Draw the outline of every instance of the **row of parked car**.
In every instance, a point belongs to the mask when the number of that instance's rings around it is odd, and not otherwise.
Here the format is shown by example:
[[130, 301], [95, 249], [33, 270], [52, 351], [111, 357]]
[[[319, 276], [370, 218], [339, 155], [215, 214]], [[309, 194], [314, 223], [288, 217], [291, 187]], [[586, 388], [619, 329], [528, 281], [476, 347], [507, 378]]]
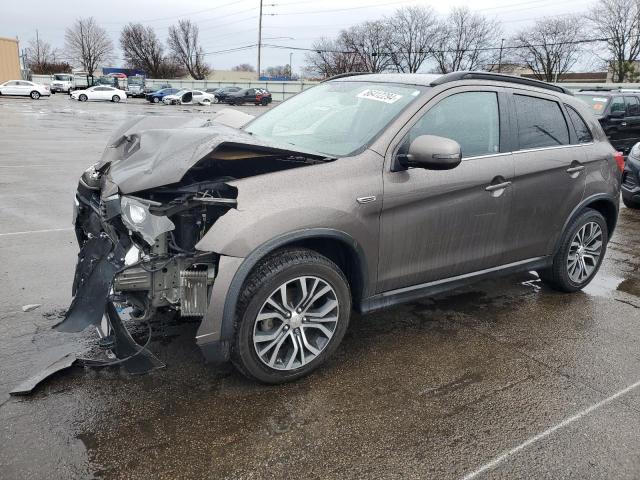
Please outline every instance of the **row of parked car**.
[[205, 89], [204, 91], [191, 89], [178, 89], [167, 86], [145, 96], [150, 103], [162, 103], [170, 105], [183, 104], [187, 105], [192, 104], [198, 104], [205, 105], [215, 103], [224, 103], [232, 105], [241, 105], [247, 103], [251, 103], [257, 105], [267, 105], [272, 102], [272, 95], [268, 90], [260, 88], [247, 88], [245, 89], [235, 86]]

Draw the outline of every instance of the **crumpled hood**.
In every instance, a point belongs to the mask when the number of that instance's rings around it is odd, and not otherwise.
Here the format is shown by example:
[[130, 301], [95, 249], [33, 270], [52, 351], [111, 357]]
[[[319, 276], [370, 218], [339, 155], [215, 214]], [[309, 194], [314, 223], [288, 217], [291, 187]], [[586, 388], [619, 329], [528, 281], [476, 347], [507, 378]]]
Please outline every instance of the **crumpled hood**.
[[[110, 164], [109, 174], [110, 180], [125, 194], [179, 182], [188, 170], [202, 159], [221, 146], [226, 145], [253, 150], [258, 154], [295, 155], [302, 155], [321, 158], [323, 156], [310, 152], [290, 149], [291, 145], [279, 145], [261, 140], [242, 130], [228, 126], [218, 122], [199, 118], [159, 116], [140, 116], [125, 122], [110, 138], [101, 159], [95, 166], [98, 171]], [[229, 123], [246, 123], [252, 117], [237, 111], [226, 112], [231, 120], [222, 118], [224, 111], [219, 114], [220, 120]]]

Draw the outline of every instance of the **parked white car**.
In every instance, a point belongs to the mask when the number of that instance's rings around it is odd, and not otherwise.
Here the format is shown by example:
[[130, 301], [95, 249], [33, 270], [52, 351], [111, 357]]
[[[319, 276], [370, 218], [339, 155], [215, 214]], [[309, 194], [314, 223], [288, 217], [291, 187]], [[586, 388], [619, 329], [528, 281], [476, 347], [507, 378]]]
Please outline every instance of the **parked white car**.
[[215, 95], [213, 94], [197, 90], [183, 89], [172, 95], [168, 95], [163, 98], [163, 102], [168, 105], [174, 105], [178, 104], [187, 105], [195, 104], [204, 105], [210, 105], [215, 102]]
[[125, 91], [112, 87], [104, 85], [98, 85], [82, 90], [76, 90], [71, 93], [71, 98], [82, 102], [87, 101], [111, 101], [117, 103], [128, 98]]
[[23, 96], [28, 96], [35, 100], [36, 100], [43, 96], [50, 96], [51, 94], [49, 86], [44, 85], [22, 80], [10, 80], [0, 85], [0, 95]]

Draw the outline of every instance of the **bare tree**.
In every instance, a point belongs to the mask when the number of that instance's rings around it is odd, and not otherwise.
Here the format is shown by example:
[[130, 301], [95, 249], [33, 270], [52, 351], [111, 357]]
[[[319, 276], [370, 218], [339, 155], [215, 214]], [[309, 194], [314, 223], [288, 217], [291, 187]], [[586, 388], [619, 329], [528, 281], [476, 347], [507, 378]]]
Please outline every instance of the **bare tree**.
[[204, 62], [204, 54], [203, 49], [198, 40], [199, 33], [199, 29], [197, 25], [189, 20], [179, 20], [178, 24], [173, 26], [169, 27], [168, 45], [174, 56], [187, 70], [192, 77], [197, 80], [205, 79], [209, 74], [211, 70], [209, 66]]
[[307, 72], [312, 75], [316, 75], [325, 78], [344, 73], [364, 71], [364, 67], [358, 56], [353, 52], [348, 50], [343, 41], [344, 39], [341, 35], [338, 39], [332, 40], [326, 38], [322, 38], [314, 43], [312, 48], [314, 52], [307, 54], [305, 58]]
[[379, 20], [374, 21], [368, 21], [350, 28], [341, 32], [339, 38], [340, 43], [349, 51], [354, 52], [360, 63], [363, 71], [378, 73], [387, 70], [393, 65], [392, 58], [390, 53], [392, 44], [391, 33], [386, 22]]
[[256, 72], [255, 67], [249, 64], [245, 63], [234, 66], [231, 71], [244, 72]]
[[99, 26], [92, 17], [77, 19], [73, 25], [65, 30], [65, 48], [69, 57], [81, 64], [87, 73], [92, 76], [99, 66], [112, 58], [113, 50], [113, 45], [106, 30]]
[[188, 73], [184, 66], [179, 62], [175, 59], [171, 57], [165, 57], [161, 63], [158, 70], [157, 78], [169, 79], [186, 77]]
[[634, 74], [633, 62], [637, 60], [640, 54], [640, 9], [638, 0], [598, 0], [597, 2], [586, 16], [594, 32], [595, 36], [608, 39], [606, 43], [612, 70], [614, 82], [623, 82], [628, 77]]
[[152, 27], [145, 27], [141, 24], [130, 23], [129, 25], [124, 26], [120, 35], [120, 45], [123, 52], [124, 60], [130, 68], [142, 70], [149, 76], [153, 78], [158, 78], [164, 61], [163, 47], [155, 32]]
[[50, 67], [56, 65], [56, 57], [57, 51], [51, 47], [49, 43], [41, 39], [38, 36], [29, 40], [27, 48], [25, 50], [25, 62], [27, 67], [35, 74], [46, 74]]
[[538, 79], [550, 82], [557, 81], [557, 77], [569, 71], [577, 62], [581, 54], [581, 48], [574, 42], [582, 37], [582, 23], [578, 17], [574, 16], [555, 18], [544, 18], [538, 21], [530, 28], [519, 32], [513, 39], [513, 43], [523, 47], [513, 51], [513, 58], [530, 68]]
[[430, 7], [411, 6], [398, 9], [387, 21], [391, 34], [391, 42], [393, 46], [391, 53], [391, 60], [394, 66], [399, 72], [410, 73], [415, 73], [429, 56], [434, 39], [439, 35], [440, 25], [434, 10]]
[[441, 33], [434, 39], [433, 50], [433, 56], [436, 62], [438, 73], [447, 73], [462, 70], [477, 70], [492, 62], [497, 55], [496, 47], [501, 36], [501, 28], [499, 23], [478, 13], [474, 13], [466, 7], [458, 7], [452, 9], [449, 15], [440, 23]]

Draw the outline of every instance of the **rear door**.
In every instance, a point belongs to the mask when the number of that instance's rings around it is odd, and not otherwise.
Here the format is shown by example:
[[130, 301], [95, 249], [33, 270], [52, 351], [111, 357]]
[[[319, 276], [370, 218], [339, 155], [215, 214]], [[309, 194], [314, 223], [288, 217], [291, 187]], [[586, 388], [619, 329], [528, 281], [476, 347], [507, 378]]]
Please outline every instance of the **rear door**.
[[640, 141], [640, 103], [638, 99], [635, 95], [625, 95], [626, 115], [624, 120], [626, 124], [625, 131], [625, 148], [624, 152], [628, 153], [633, 145], [639, 141]]
[[577, 145], [576, 135], [569, 121], [563, 105], [556, 96], [513, 89], [511, 97], [515, 120], [513, 127], [516, 149], [513, 156], [515, 168], [513, 216], [510, 228], [513, 247], [511, 260], [516, 261], [551, 255], [554, 241], [560, 233], [567, 218], [583, 197], [586, 183], [584, 149]]
[[[503, 96], [504, 90], [498, 87], [458, 87], [446, 91], [429, 101], [410, 123], [402, 129], [388, 150], [384, 174], [384, 196], [381, 217], [381, 235], [378, 280], [378, 291], [382, 292], [452, 277], [504, 264], [505, 249], [509, 247], [507, 228], [511, 211], [513, 166], [510, 150], [501, 131], [510, 124]], [[391, 164], [396, 156], [405, 152], [412, 140], [424, 134], [442, 136], [456, 140], [462, 147], [463, 161], [456, 168], [444, 171], [411, 168], [392, 172]]]
[[17, 90], [17, 94], [19, 95], [23, 95], [27, 96], [35, 89], [33, 85], [31, 83], [24, 81], [20, 81], [16, 83], [18, 84], [16, 88]]

